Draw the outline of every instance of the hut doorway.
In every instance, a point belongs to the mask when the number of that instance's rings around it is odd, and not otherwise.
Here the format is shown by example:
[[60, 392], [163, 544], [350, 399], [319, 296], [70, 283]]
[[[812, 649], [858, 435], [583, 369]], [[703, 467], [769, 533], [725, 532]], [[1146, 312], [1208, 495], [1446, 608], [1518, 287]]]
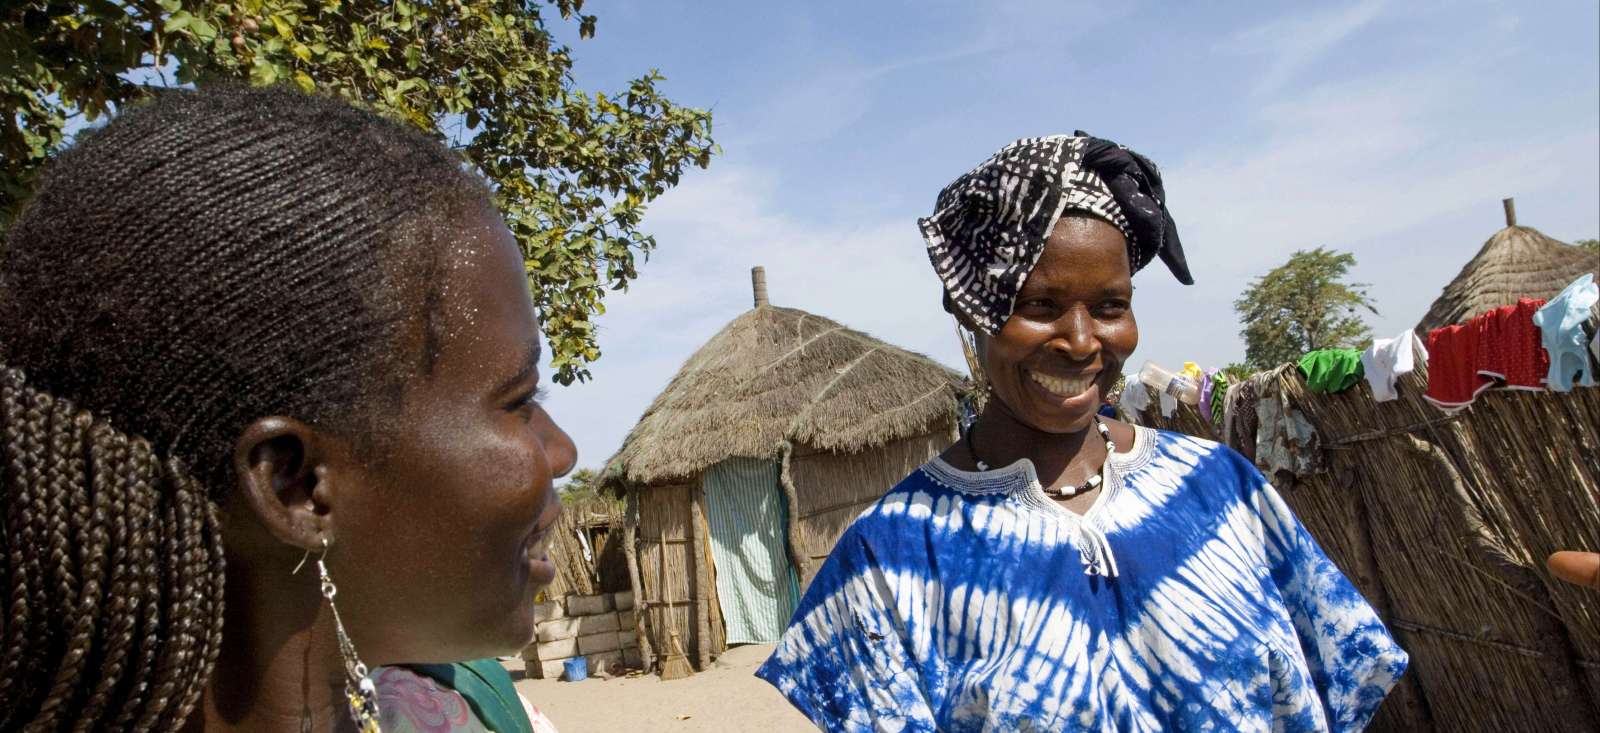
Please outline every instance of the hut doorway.
[[703, 488], [719, 605], [724, 619], [727, 644], [776, 642], [786, 627], [799, 599], [798, 579], [787, 554], [788, 507], [780, 486], [779, 466], [775, 461], [733, 457], [711, 466], [704, 474]]

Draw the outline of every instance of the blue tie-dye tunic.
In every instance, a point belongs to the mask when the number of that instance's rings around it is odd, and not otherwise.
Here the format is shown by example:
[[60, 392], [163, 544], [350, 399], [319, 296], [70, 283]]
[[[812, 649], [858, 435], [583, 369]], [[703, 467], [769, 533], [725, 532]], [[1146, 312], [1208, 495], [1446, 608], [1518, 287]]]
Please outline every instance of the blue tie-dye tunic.
[[1408, 662], [1369, 605], [1325, 555], [1258, 471], [1232, 449], [1185, 435], [1138, 428], [1132, 450], [1111, 456], [1102, 493], [1082, 518], [1045, 496], [1028, 461], [984, 473], [959, 471], [937, 458], [911, 474], [849, 527], [810, 586], [780, 644], [757, 674], [776, 686], [808, 717], [829, 731], [1241, 730], [1342, 731], [1362, 729]]

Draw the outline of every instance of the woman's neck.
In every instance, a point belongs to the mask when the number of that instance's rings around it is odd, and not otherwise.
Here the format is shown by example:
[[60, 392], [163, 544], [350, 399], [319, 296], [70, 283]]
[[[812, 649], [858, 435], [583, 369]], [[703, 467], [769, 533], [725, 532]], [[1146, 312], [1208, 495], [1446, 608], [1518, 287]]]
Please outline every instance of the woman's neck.
[[1019, 420], [996, 398], [992, 398], [967, 436], [978, 457], [991, 468], [1007, 466], [1022, 458], [1029, 459], [1041, 484], [1049, 488], [1068, 481], [1063, 477], [1096, 473], [1105, 457], [1101, 441], [1088, 439], [1094, 432], [1092, 421], [1081, 430], [1071, 433], [1051, 433], [1036, 429]]
[[269, 567], [254, 571], [242, 559], [230, 556], [228, 560], [224, 638], [219, 658], [200, 703], [185, 727], [186, 733], [277, 733], [309, 731], [328, 733], [355, 730], [343, 698], [344, 674], [331, 615], [321, 597], [314, 567], [292, 575], [288, 568]]

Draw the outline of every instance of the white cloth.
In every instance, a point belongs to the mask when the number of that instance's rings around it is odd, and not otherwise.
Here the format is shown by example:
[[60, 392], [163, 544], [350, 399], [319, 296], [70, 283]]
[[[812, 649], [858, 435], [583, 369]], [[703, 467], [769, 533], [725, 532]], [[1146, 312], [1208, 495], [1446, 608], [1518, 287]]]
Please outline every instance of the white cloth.
[[1415, 370], [1415, 350], [1421, 350], [1423, 361], [1427, 359], [1426, 349], [1413, 330], [1408, 329], [1396, 337], [1387, 339], [1378, 339], [1361, 354], [1361, 362], [1375, 401], [1379, 402], [1396, 400], [1398, 396], [1395, 386], [1398, 378]]
[[1162, 414], [1164, 418], [1171, 418], [1176, 410], [1178, 401], [1176, 396], [1164, 390], [1159, 396], [1160, 408]]
[[1124, 414], [1131, 418], [1135, 418], [1150, 406], [1149, 390], [1143, 383], [1136, 378], [1132, 378], [1125, 384], [1119, 398], [1119, 403], [1123, 410]]

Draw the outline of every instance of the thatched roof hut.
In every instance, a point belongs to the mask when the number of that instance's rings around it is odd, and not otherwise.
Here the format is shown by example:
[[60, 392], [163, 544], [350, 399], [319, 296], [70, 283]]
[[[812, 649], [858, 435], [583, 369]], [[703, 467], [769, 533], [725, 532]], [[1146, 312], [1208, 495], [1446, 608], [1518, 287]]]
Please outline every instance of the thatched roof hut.
[[1485, 311], [1505, 304], [1516, 303], [1520, 297], [1549, 299], [1587, 271], [1600, 274], [1600, 256], [1583, 248], [1555, 240], [1534, 229], [1517, 225], [1513, 199], [1504, 199], [1507, 226], [1495, 233], [1445, 288], [1416, 329], [1423, 336], [1433, 329], [1466, 321]]
[[955, 440], [963, 378], [936, 362], [802, 310], [772, 306], [766, 301], [764, 272], [755, 268], [755, 307], [732, 321], [692, 355], [635, 426], [604, 470], [603, 485], [625, 497], [635, 591], [648, 644], [656, 650], [676, 632], [691, 660], [702, 666], [731, 643], [772, 641], [786, 623], [800, 592], [850, 521], [902, 477]]

